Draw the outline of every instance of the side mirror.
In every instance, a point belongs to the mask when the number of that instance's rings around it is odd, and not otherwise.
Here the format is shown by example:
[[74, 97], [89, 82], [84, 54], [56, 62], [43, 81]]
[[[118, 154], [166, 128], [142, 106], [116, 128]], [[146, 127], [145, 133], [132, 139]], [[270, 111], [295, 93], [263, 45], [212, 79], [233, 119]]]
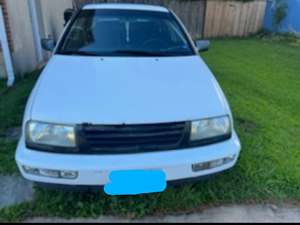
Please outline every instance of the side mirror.
[[43, 49], [47, 51], [51, 51], [52, 52], [55, 48], [56, 44], [55, 40], [51, 39], [42, 39], [41, 44]]
[[64, 11], [64, 20], [65, 22], [64, 27], [66, 25], [73, 16], [75, 12], [75, 10], [73, 9], [69, 9], [71, 8], [67, 9]]
[[196, 43], [195, 44], [199, 52], [204, 52], [209, 50], [210, 45], [210, 41], [208, 40], [198, 40], [194, 42]]

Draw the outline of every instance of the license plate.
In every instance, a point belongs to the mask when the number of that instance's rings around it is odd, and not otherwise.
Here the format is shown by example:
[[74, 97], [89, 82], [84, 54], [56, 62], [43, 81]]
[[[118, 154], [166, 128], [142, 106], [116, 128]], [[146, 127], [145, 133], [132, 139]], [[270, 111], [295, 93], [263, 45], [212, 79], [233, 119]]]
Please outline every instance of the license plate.
[[154, 171], [146, 170], [132, 170], [130, 171], [117, 171], [111, 172], [110, 177], [109, 175], [110, 181], [104, 188], [105, 193], [112, 196], [121, 195], [136, 195], [154, 193], [162, 192], [167, 188], [166, 176], [164, 172], [159, 170], [152, 170]]

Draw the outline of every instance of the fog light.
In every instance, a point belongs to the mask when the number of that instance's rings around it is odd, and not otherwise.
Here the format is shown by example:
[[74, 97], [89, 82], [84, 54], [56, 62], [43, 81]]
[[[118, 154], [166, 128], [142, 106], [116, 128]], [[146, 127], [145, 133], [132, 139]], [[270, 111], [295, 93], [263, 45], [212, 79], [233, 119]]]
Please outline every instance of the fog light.
[[39, 175], [39, 169], [27, 166], [23, 166], [23, 168], [24, 172], [30, 174], [35, 175]]
[[25, 173], [32, 175], [44, 177], [54, 178], [59, 179], [76, 179], [78, 176], [78, 172], [74, 171], [62, 171], [58, 170], [42, 169], [26, 166], [22, 166], [23, 169]]
[[236, 157], [236, 155], [235, 155], [224, 158], [207, 162], [201, 163], [197, 163], [192, 165], [192, 168], [193, 172], [197, 172], [205, 170], [212, 169], [223, 166], [230, 163], [234, 161]]
[[218, 160], [212, 161], [210, 163], [210, 168], [214, 168], [224, 165], [224, 160], [222, 159]]
[[60, 178], [60, 175], [59, 171], [55, 170], [41, 169], [40, 170], [39, 169], [40, 173], [39, 175], [41, 176], [53, 178]]
[[67, 179], [76, 179], [78, 176], [78, 172], [72, 171], [61, 171], [60, 176], [62, 177], [60, 178]]
[[222, 160], [224, 160], [224, 164], [227, 164], [232, 162], [236, 159], [236, 155], [232, 155], [232, 156], [227, 157]]

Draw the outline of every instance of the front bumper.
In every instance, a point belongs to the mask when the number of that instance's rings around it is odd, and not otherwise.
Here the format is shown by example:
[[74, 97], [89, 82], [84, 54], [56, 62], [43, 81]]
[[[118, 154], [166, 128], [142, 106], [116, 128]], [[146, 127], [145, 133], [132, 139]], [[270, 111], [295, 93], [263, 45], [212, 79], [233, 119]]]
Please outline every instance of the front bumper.
[[[18, 145], [16, 155], [16, 160], [19, 168], [23, 176], [27, 179], [35, 182], [42, 183], [67, 185], [102, 186], [109, 183], [109, 175], [112, 171], [127, 170], [151, 170], [155, 169], [164, 171], [168, 182], [172, 181], [195, 178], [209, 175], [217, 173], [230, 169], [236, 164], [241, 148], [239, 140], [235, 132], [234, 132], [231, 139], [223, 142], [211, 145], [198, 147], [190, 149], [185, 149], [170, 151], [120, 155], [70, 155], [33, 151], [26, 148], [24, 137], [22, 137]], [[38, 176], [25, 173], [22, 166], [28, 166], [36, 168], [52, 170], [57, 170], [78, 171], [78, 178], [73, 180], [67, 179], [60, 179]], [[232, 162], [212, 169], [202, 170], [198, 172], [193, 172], [192, 165], [198, 163], [203, 163], [228, 157], [236, 154], [236, 158]]]

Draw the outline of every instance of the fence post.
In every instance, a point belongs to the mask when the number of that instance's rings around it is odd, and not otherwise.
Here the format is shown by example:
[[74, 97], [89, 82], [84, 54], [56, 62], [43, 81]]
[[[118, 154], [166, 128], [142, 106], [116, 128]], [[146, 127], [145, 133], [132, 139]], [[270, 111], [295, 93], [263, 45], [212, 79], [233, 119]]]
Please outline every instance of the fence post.
[[209, 0], [203, 0], [204, 2], [204, 11], [203, 20], [202, 25], [203, 23], [202, 28], [202, 32], [201, 36], [203, 36], [200, 38], [204, 39], [205, 37], [205, 33], [206, 19], [207, 5], [207, 1]]
[[13, 69], [10, 51], [7, 37], [5, 25], [4, 21], [4, 17], [3, 13], [2, 6], [0, 6], [0, 40], [3, 54], [4, 60], [5, 65], [8, 78], [7, 81], [7, 86], [9, 87], [13, 85], [15, 80], [14, 70]]

